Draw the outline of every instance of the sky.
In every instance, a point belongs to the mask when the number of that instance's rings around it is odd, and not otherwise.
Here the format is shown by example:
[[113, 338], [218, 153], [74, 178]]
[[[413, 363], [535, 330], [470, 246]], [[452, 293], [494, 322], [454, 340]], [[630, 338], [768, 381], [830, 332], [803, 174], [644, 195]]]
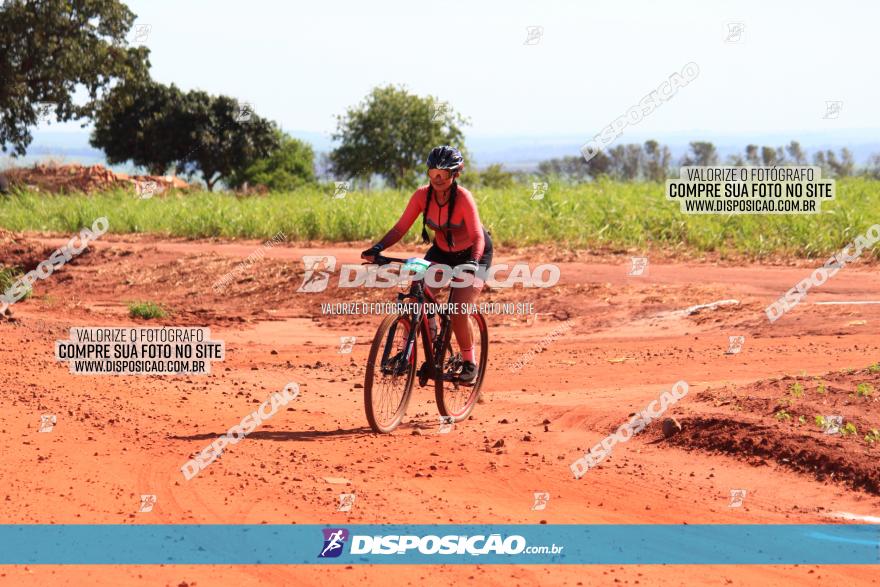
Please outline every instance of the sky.
[[[324, 0], [306, 3], [259, 0], [135, 0], [127, 3], [138, 16], [136, 23], [150, 25], [149, 35], [141, 42], [151, 49], [152, 76], [159, 81], [231, 95], [252, 103], [257, 113], [279, 121], [284, 129], [324, 133], [335, 130], [335, 117], [357, 103], [376, 85], [401, 84], [417, 94], [436, 96], [470, 119], [468, 135], [592, 136], [689, 62], [698, 63], [700, 75], [638, 125], [639, 133], [706, 131], [718, 133], [866, 130], [880, 128], [880, 83], [873, 58], [880, 4], [865, 2], [679, 2], [451, 1], [425, 3]], [[837, 117], [826, 117], [828, 100], [842, 102]], [[528, 27], [542, 27], [541, 36], [527, 43]], [[742, 36], [730, 36], [728, 23], [742, 23]]]
[[[847, 146], [861, 163], [880, 150], [880, 79], [873, 59], [880, 4], [845, 0], [835, 2], [753, 1], [580, 2], [556, 0], [410, 3], [397, 1], [361, 2], [334, 0], [304, 3], [261, 0], [129, 0], [128, 5], [137, 16], [129, 41], [150, 48], [151, 75], [160, 82], [236, 97], [319, 151], [329, 151], [338, 116], [355, 106], [376, 86], [395, 83], [421, 96], [432, 95], [466, 117], [465, 142], [479, 166], [497, 162], [525, 168], [551, 156], [578, 155], [581, 146], [690, 62], [699, 68], [698, 76], [636, 124], [629, 125], [612, 144], [658, 139], [679, 156], [693, 140], [713, 140], [722, 156], [740, 152], [748, 142], [780, 146], [796, 138], [809, 151]], [[32, 153], [67, 153], [102, 161], [101, 154], [88, 148], [88, 132], [77, 123], [43, 124], [36, 131]]]

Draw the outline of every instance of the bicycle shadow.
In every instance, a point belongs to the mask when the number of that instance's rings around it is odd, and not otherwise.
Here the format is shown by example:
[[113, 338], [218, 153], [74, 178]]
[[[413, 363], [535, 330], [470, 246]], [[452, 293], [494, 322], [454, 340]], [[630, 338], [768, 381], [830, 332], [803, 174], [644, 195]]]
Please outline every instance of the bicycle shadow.
[[405, 434], [413, 434], [436, 433], [440, 427], [442, 423], [438, 414], [435, 418], [425, 417], [417, 417], [409, 419], [399, 425], [395, 432]]
[[[247, 435], [247, 439], [253, 439], [275, 441], [313, 441], [324, 438], [354, 438], [374, 434], [368, 426], [354, 428], [331, 430], [281, 431], [267, 430], [255, 431]], [[204, 433], [182, 436], [169, 436], [168, 439], [193, 441], [206, 440], [214, 440], [227, 432], [218, 432], [216, 433]]]
[[[309, 442], [326, 438], [358, 438], [377, 435], [368, 425], [354, 428], [331, 430], [284, 431], [280, 430], [259, 430], [248, 434], [246, 438], [253, 439], [284, 442], [293, 441], [300, 441]], [[422, 434], [426, 432], [435, 432], [440, 424], [438, 415], [438, 420], [421, 417], [417, 417], [401, 424], [395, 432], [399, 435], [412, 434]], [[170, 440], [194, 441], [213, 440], [225, 434], [225, 432], [212, 432], [189, 435], [180, 435], [168, 436]]]

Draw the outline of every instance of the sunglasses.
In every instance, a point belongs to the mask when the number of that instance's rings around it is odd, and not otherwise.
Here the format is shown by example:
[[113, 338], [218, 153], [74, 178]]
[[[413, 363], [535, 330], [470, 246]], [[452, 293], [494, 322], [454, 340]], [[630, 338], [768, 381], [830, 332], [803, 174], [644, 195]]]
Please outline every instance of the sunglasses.
[[451, 173], [447, 170], [439, 169], [430, 169], [426, 172], [432, 180], [447, 180], [451, 177]]

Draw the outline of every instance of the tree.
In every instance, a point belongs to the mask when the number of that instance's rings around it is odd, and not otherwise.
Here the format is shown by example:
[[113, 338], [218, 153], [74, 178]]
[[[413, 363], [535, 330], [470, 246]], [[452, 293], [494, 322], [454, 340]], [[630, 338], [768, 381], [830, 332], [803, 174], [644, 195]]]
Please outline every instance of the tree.
[[641, 178], [643, 163], [643, 154], [641, 145], [635, 144], [627, 144], [624, 148], [624, 156], [622, 168], [624, 178], [628, 180], [635, 180]]
[[785, 148], [790, 158], [795, 165], [807, 165], [807, 160], [806, 156], [802, 150], [799, 142], [792, 140], [789, 145]]
[[546, 179], [554, 179], [558, 181], [573, 182], [581, 182], [589, 180], [591, 171], [590, 162], [587, 162], [583, 156], [566, 156], [561, 158], [554, 158], [542, 161], [538, 165], [538, 175]]
[[[611, 170], [612, 164], [610, 157], [603, 151], [600, 151], [587, 162], [589, 177], [597, 178], [600, 176], [609, 174]], [[582, 156], [579, 159], [585, 160]]]
[[623, 180], [633, 180], [638, 179], [641, 173], [643, 155], [641, 146], [637, 144], [627, 144], [625, 145], [618, 145], [608, 150], [608, 156], [610, 160], [610, 166], [608, 173], [616, 179]]
[[880, 153], [876, 153], [871, 155], [869, 159], [865, 169], [865, 174], [870, 177], [874, 179], [880, 179]]
[[112, 92], [97, 108], [96, 124], [90, 141], [93, 147], [104, 149], [110, 163], [120, 163], [130, 160], [160, 174], [173, 165], [177, 173], [191, 175], [200, 172], [208, 190], [212, 191], [216, 183], [244, 170], [279, 147], [279, 134], [275, 124], [252, 113], [249, 107], [228, 96], [213, 96], [201, 91], [182, 92], [173, 86], [168, 87], [152, 82], [123, 85]]
[[586, 181], [608, 172], [611, 166], [611, 162], [609, 158], [603, 151], [599, 151], [589, 162], [582, 156], [567, 156], [560, 158], [554, 158], [542, 161], [538, 165], [538, 175], [546, 179], [555, 178], [561, 181], [577, 183]]
[[847, 148], [842, 148], [839, 159], [833, 150], [817, 151], [814, 155], [814, 165], [821, 167], [824, 175], [830, 175], [837, 178], [849, 176], [853, 174], [855, 166], [852, 154]]
[[330, 154], [334, 172], [339, 177], [353, 177], [368, 178], [374, 174], [382, 176], [393, 187], [413, 185], [422, 174], [426, 157], [433, 147], [445, 144], [456, 146], [463, 151], [463, 134], [459, 126], [466, 123], [465, 119], [431, 96], [421, 97], [411, 94], [403, 88], [390, 86], [376, 88], [357, 106], [349, 109], [345, 115], [337, 117], [338, 127], [333, 139], [341, 143]]
[[[149, 66], [148, 49], [141, 47], [127, 47], [126, 36], [136, 16], [123, 3], [116, 0], [44, 0], [36, 1], [6, 0], [0, 9], [0, 147], [5, 153], [9, 146], [16, 155], [24, 155], [33, 138], [29, 129], [37, 124], [43, 107], [52, 112], [57, 122], [91, 117], [98, 99], [105, 94], [110, 86], [120, 80], [147, 79]], [[87, 97], [82, 104], [74, 104], [74, 93], [83, 93]]]
[[656, 140], [650, 140], [645, 142], [643, 146], [644, 154], [644, 167], [643, 171], [646, 179], [653, 181], [663, 181], [666, 179], [671, 160], [671, 154], [667, 146], [661, 146]]
[[827, 150], [823, 157], [821, 151], [817, 152], [816, 163], [823, 168], [823, 173], [829, 172], [834, 177], [838, 178], [852, 175], [854, 170], [854, 163], [852, 153], [846, 148], [842, 148], [840, 154], [840, 160], [832, 150]]
[[213, 96], [201, 91], [190, 91], [183, 102], [184, 110], [180, 116], [180, 131], [191, 141], [192, 147], [177, 164], [178, 173], [192, 174], [199, 172], [206, 184], [208, 191], [212, 191], [215, 184], [219, 181], [227, 179], [235, 172], [245, 169], [278, 148], [278, 130], [275, 124], [249, 111], [249, 107], [228, 96]]
[[499, 163], [490, 164], [490, 165], [481, 171], [472, 170], [466, 171], [462, 178], [462, 183], [472, 184], [476, 187], [493, 188], [501, 189], [510, 187], [514, 185], [514, 178], [513, 173], [504, 170], [503, 165]]
[[746, 160], [748, 165], [757, 167], [761, 165], [761, 161], [758, 155], [758, 146], [753, 144], [747, 145], [745, 150], [746, 156]]
[[710, 142], [697, 141], [689, 143], [689, 152], [682, 158], [681, 166], [710, 166], [718, 164], [718, 157], [716, 147]]
[[168, 86], [149, 81], [141, 84], [123, 84], [113, 89], [106, 98], [97, 104], [94, 127], [90, 140], [92, 146], [103, 150], [109, 164], [119, 164], [130, 160], [136, 165], [146, 167], [152, 175], [163, 175], [175, 163], [182, 160], [194, 146], [180, 130], [184, 112], [182, 107], [186, 97], [175, 85]]
[[774, 149], [773, 147], [763, 146], [761, 152], [761, 158], [764, 166], [769, 167], [781, 165], [785, 165], [785, 157], [783, 148]]
[[854, 174], [855, 165], [852, 153], [848, 148], [841, 148], [841, 157], [840, 162], [837, 166], [832, 164], [832, 168], [837, 178], [838, 177], [847, 177]]
[[[820, 150], [814, 154], [813, 159], [813, 164], [821, 168], [823, 176], [829, 174], [829, 169], [824, 152]], [[831, 153], [831, 151], [828, 152]]]
[[232, 174], [228, 182], [231, 187], [240, 187], [247, 183], [251, 185], [264, 185], [271, 190], [278, 191], [292, 190], [315, 181], [315, 161], [314, 152], [311, 145], [278, 131], [276, 139], [280, 146], [263, 158], [259, 159], [245, 169]]

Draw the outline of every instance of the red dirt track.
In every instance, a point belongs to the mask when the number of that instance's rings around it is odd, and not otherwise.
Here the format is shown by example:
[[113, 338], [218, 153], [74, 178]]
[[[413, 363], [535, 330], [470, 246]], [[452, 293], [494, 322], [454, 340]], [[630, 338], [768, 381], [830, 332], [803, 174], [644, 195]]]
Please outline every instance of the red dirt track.
[[[296, 293], [303, 277], [302, 255], [333, 254], [340, 263], [355, 263], [364, 245], [275, 245], [219, 295], [210, 286], [261, 246], [256, 240], [232, 243], [106, 235], [91, 244], [89, 250], [34, 287], [33, 297], [12, 306], [13, 320], [0, 320], [0, 459], [2, 523], [106, 524], [183, 523], [315, 524], [320, 523], [826, 523], [837, 513], [880, 517], [880, 444], [862, 440], [869, 428], [880, 428], [880, 375], [866, 368], [880, 360], [880, 305], [816, 305], [820, 301], [880, 300], [878, 266], [861, 261], [844, 268], [773, 325], [762, 310], [823, 262], [801, 261], [775, 265], [701, 259], [682, 261], [652, 255], [647, 276], [629, 276], [629, 254], [563, 256], [546, 249], [518, 250], [496, 247], [495, 262], [560, 263], [561, 281], [551, 289], [494, 289], [479, 301], [533, 302], [540, 315], [532, 324], [523, 316], [489, 315], [490, 359], [481, 404], [448, 434], [439, 434], [432, 388], [417, 386], [404, 423], [392, 435], [373, 435], [364, 416], [362, 384], [368, 349], [381, 316], [324, 316], [320, 302], [391, 301], [396, 290], [335, 289], [315, 294]], [[404, 566], [363, 567], [279, 566], [0, 566], [0, 585], [401, 585], [408, 584], [557, 585], [631, 584], [710, 585], [877, 584], [877, 566]], [[67, 338], [71, 326], [126, 326], [203, 325], [226, 344], [226, 361], [214, 362], [209, 376], [73, 376], [54, 356], [54, 341]], [[568, 465], [680, 380], [688, 382], [690, 393], [667, 411], [684, 425], [681, 433], [664, 440], [658, 421], [615, 449], [610, 457], [576, 481]], [[301, 395], [189, 482], [182, 477], [180, 465], [293, 380], [301, 385]], [[33, 269], [67, 239], [45, 235], [0, 233], [4, 264]], [[126, 301], [150, 300], [172, 310], [168, 318], [146, 322], [128, 318]], [[856, 435], [824, 435], [812, 421], [817, 414], [840, 414], [859, 429]], [[508, 367], [567, 319], [574, 326], [514, 374]], [[727, 299], [741, 303], [687, 315], [677, 310]], [[357, 494], [351, 513], [336, 511], [339, 493]], [[726, 356], [728, 336], [745, 335], [742, 353]], [[545, 511], [531, 511], [534, 491], [551, 493]], [[141, 493], [158, 496], [153, 512], [138, 513]], [[340, 335], [358, 337], [352, 354], [338, 353]], [[38, 433], [41, 413], [58, 418], [52, 433]], [[742, 507], [728, 508], [732, 488], [748, 490]], [[860, 382], [874, 387], [870, 398], [854, 394]], [[781, 404], [793, 418], [785, 422], [775, 418]], [[326, 477], [347, 478], [348, 485], [328, 483]], [[800, 398], [789, 391], [799, 381], [804, 390]], [[390, 250], [398, 257], [424, 250]]]

